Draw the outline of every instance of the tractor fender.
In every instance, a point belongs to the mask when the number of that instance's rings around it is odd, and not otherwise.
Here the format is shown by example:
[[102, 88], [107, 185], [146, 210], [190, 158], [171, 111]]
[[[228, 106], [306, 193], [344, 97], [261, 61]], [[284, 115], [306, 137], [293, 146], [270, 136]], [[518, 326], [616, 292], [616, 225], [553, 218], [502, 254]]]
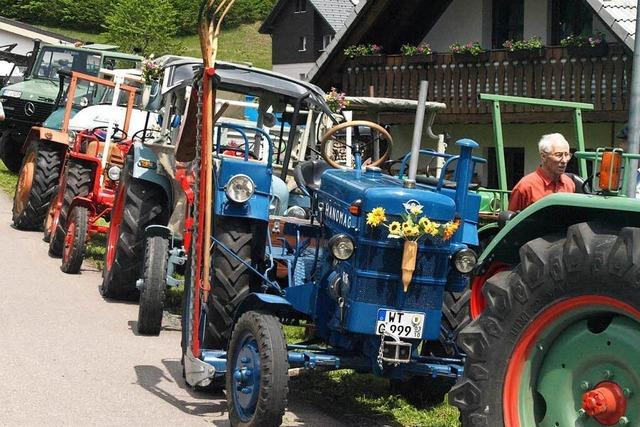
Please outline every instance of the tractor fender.
[[556, 233], [565, 235], [568, 227], [574, 224], [590, 221], [597, 221], [616, 229], [628, 226], [640, 227], [640, 200], [623, 197], [568, 193], [554, 193], [543, 198], [516, 215], [501, 229], [486, 247], [480, 256], [476, 273], [481, 273], [487, 265], [494, 261], [500, 261], [510, 264], [517, 264], [519, 260], [519, 250], [523, 245], [532, 240], [543, 236]]
[[144, 234], [145, 238], [157, 237], [158, 236], [168, 240], [172, 239], [172, 232], [170, 228], [165, 226], [159, 225], [151, 225], [145, 228]]
[[134, 160], [132, 170], [132, 177], [153, 183], [161, 187], [165, 191], [170, 207], [173, 203], [173, 195], [171, 183], [167, 176], [158, 172], [161, 166], [155, 153], [152, 149], [140, 143], [134, 143], [132, 148]]
[[43, 127], [35, 126], [30, 129], [21, 148], [21, 152], [25, 152], [32, 141], [37, 140], [45, 141], [49, 143], [59, 145], [61, 149], [67, 147], [69, 138], [68, 133], [53, 129]]
[[262, 293], [250, 293], [245, 297], [236, 310], [233, 320], [237, 321], [243, 313], [253, 310], [259, 310], [283, 317], [287, 317], [290, 313], [295, 311], [291, 303], [284, 298], [280, 296]]

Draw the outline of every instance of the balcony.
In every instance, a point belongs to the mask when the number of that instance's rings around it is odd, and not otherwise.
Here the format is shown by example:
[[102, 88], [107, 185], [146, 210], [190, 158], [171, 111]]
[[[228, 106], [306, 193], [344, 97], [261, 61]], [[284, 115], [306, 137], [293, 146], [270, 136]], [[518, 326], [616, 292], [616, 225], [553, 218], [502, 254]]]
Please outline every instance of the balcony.
[[[351, 96], [369, 96], [417, 99], [420, 79], [429, 81], [428, 100], [446, 103], [447, 111], [440, 114], [438, 121], [442, 123], [487, 123], [491, 121], [490, 104], [478, 100], [478, 93], [489, 93], [593, 103], [596, 110], [583, 113], [583, 119], [588, 122], [627, 121], [631, 86], [632, 54], [619, 45], [609, 45], [608, 51], [599, 56], [581, 56], [562, 47], [547, 47], [538, 52], [539, 56], [520, 59], [515, 58], [516, 54], [500, 50], [486, 52], [477, 57], [461, 57], [450, 54], [434, 54], [427, 62], [417, 63], [400, 55], [358, 58], [348, 62], [343, 70], [342, 81], [342, 90]], [[554, 111], [549, 108], [505, 105], [502, 110], [504, 121], [513, 123], [558, 122], [570, 120], [569, 113]]]

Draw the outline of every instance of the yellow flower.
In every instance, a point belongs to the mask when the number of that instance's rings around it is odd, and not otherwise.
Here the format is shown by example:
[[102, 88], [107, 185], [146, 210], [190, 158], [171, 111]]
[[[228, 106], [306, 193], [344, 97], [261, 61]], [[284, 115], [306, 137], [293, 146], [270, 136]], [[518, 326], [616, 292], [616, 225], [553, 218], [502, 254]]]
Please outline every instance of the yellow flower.
[[374, 227], [378, 226], [385, 221], [386, 221], [386, 217], [384, 209], [380, 207], [377, 207], [367, 214], [367, 224]]
[[423, 213], [422, 206], [414, 206], [410, 208], [410, 213], [413, 215], [419, 215]]
[[410, 228], [414, 226], [413, 220], [409, 219], [408, 220], [402, 223], [402, 230], [405, 231]]
[[398, 236], [402, 235], [401, 229], [401, 225], [398, 221], [394, 221], [388, 227], [390, 235], [393, 235]]
[[443, 239], [445, 240], [449, 240], [455, 233], [459, 227], [460, 222], [459, 220], [455, 220], [455, 221], [447, 223], [445, 226], [443, 235]]

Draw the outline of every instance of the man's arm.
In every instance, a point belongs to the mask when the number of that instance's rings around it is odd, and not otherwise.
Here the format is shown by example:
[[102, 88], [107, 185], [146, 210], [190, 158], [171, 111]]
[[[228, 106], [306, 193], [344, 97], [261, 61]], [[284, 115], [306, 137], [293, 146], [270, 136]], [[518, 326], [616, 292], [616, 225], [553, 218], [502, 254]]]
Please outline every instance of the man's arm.
[[530, 204], [529, 199], [525, 191], [523, 191], [522, 187], [519, 182], [513, 189], [510, 196], [509, 201], [508, 210], [515, 212], [522, 210]]

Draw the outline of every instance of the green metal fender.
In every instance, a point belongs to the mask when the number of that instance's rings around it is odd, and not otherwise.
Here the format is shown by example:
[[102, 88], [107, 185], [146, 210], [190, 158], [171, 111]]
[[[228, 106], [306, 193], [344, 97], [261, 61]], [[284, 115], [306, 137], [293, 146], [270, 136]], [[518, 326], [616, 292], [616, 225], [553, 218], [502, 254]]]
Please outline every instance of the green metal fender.
[[568, 227], [573, 224], [589, 221], [598, 221], [616, 228], [628, 226], [640, 227], [640, 200], [616, 196], [608, 196], [567, 193], [556, 193], [545, 197], [522, 211], [506, 224], [484, 250], [479, 259], [479, 269], [493, 261], [498, 260], [511, 264], [517, 264], [519, 260], [519, 248], [526, 243], [538, 237], [555, 233], [565, 234]]

